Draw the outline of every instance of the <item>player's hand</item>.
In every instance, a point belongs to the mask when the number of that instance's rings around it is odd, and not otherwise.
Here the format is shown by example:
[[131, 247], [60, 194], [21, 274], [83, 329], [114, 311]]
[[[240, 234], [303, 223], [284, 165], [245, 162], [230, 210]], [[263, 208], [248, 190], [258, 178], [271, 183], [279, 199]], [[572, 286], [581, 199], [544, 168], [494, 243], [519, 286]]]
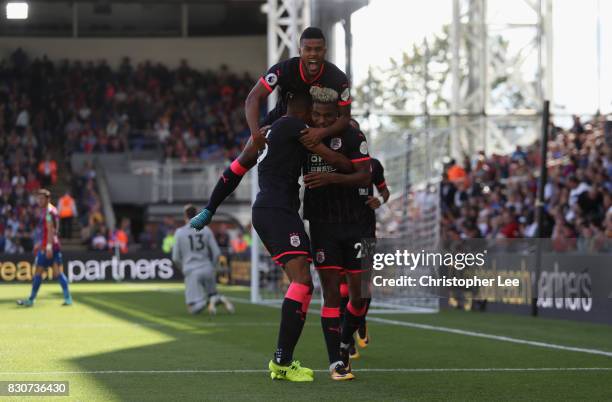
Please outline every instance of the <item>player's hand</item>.
[[327, 185], [332, 184], [332, 176], [330, 173], [318, 172], [313, 173], [309, 173], [304, 176], [304, 183], [307, 188], [315, 188], [322, 187]]
[[300, 137], [300, 141], [306, 148], [310, 149], [314, 147], [320, 143], [325, 136], [325, 128], [318, 128], [310, 127], [305, 129], [301, 130], [302, 136]]
[[378, 209], [381, 205], [380, 201], [377, 197], [369, 196], [368, 195], [368, 200], [366, 201], [366, 205], [367, 205], [374, 210]]
[[52, 248], [46, 248], [46, 252], [45, 252], [47, 259], [51, 259], [53, 256], [53, 252]]

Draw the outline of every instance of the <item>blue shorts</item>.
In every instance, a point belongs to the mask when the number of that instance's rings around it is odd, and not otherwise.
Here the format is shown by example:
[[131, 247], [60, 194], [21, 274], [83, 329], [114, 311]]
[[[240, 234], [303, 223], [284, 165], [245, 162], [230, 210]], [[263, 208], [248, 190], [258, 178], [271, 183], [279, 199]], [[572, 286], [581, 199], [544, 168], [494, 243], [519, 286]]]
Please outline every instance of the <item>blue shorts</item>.
[[44, 268], [48, 268], [54, 264], [58, 264], [59, 265], [63, 264], [62, 253], [58, 250], [53, 250], [53, 255], [51, 259], [47, 258], [45, 251], [40, 250], [42, 251], [38, 251], [35, 261], [35, 266], [40, 266]]

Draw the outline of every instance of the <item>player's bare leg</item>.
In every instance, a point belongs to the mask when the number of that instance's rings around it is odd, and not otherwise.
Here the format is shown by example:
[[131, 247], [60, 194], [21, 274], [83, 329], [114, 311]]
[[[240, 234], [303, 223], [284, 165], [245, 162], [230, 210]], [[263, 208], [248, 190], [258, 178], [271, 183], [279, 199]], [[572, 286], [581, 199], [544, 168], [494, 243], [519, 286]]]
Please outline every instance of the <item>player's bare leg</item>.
[[310, 273], [308, 260], [304, 255], [290, 259], [284, 266], [285, 272], [291, 281], [283, 302], [277, 346], [274, 358], [269, 364], [272, 379], [284, 379], [292, 381], [313, 381], [313, 371], [301, 366], [299, 361], [293, 359], [293, 352], [302, 332], [307, 312], [312, 296], [313, 285]]
[[340, 353], [341, 328], [340, 313], [340, 301], [341, 297], [340, 293], [341, 271], [334, 269], [320, 269], [318, 271], [323, 291], [324, 303], [321, 312], [321, 323], [330, 365], [329, 370], [332, 379], [340, 381], [345, 380], [350, 380], [354, 378], [349, 366], [345, 366]]

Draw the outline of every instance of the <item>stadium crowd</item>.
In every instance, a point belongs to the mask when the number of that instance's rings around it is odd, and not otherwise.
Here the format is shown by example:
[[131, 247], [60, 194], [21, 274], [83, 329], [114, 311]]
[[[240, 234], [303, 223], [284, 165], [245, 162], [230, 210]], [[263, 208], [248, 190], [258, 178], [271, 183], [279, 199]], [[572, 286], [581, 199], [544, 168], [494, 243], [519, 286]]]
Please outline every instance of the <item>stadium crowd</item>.
[[[241, 106], [254, 80], [246, 74], [239, 75], [222, 66], [218, 72], [193, 70], [185, 60], [174, 70], [160, 64], [144, 63], [133, 66], [127, 57], [115, 71], [103, 60], [98, 62], [64, 61], [55, 64], [46, 57], [32, 60], [19, 48], [7, 60], [0, 61], [0, 151], [4, 158], [0, 165], [0, 206], [2, 210], [0, 221], [0, 252], [16, 253], [30, 250], [38, 212], [33, 195], [36, 189], [56, 184], [59, 169], [69, 169], [68, 165], [60, 166], [50, 158], [48, 150], [54, 145], [63, 151], [66, 161], [73, 152], [95, 153], [123, 152], [128, 148], [160, 147], [165, 158], [176, 158], [185, 161], [204, 159], [232, 159], [237, 156], [249, 135]], [[107, 248], [113, 237], [105, 225], [95, 184], [95, 170], [88, 164], [82, 172], [73, 172], [69, 178], [82, 230], [81, 239], [93, 249]], [[148, 228], [143, 239], [144, 248], [163, 243], [168, 231], [165, 225], [161, 225], [159, 234], [150, 232], [158, 229]], [[161, 236], [162, 241], [151, 241]]]
[[[4, 103], [0, 101], [0, 154], [3, 158], [0, 162], [0, 252], [11, 253], [17, 253], [32, 250], [39, 211], [36, 200], [36, 192], [41, 186], [41, 182], [53, 181], [52, 166], [47, 160], [41, 162], [41, 156], [44, 144], [33, 132], [26, 120], [17, 118], [19, 125], [15, 125], [8, 121], [11, 117], [10, 108]], [[6, 127], [10, 127], [8, 134]]]
[[[133, 66], [126, 57], [116, 71], [112, 70], [104, 61], [97, 63], [65, 62], [56, 67], [47, 63], [50, 74], [56, 73], [67, 97], [57, 101], [70, 107], [65, 126], [68, 152], [122, 152], [128, 147], [132, 149], [141, 149], [147, 146], [160, 146], [165, 158], [177, 158], [183, 161], [216, 158], [234, 158], [239, 152], [240, 146], [249, 134], [243, 115], [242, 103], [252, 82], [248, 75], [239, 76], [222, 67], [218, 72], [202, 72], [191, 69], [185, 60], [177, 69], [170, 69], [160, 64], [144, 63]], [[60, 76], [71, 77], [61, 81]]]
[[[40, 210], [36, 201], [37, 189], [50, 188], [57, 184], [60, 170], [64, 170], [75, 199], [70, 195], [70, 191], [63, 196], [74, 201], [70, 218], [79, 216], [84, 230], [92, 230], [91, 224], [99, 214], [99, 198], [95, 191], [95, 172], [90, 165], [79, 175], [71, 175], [68, 165], [60, 164], [52, 158], [52, 150], [68, 149], [64, 144], [70, 130], [77, 93], [70, 91], [70, 76], [62, 76], [65, 71], [57, 69], [47, 59], [30, 61], [24, 52], [18, 50], [0, 64], [0, 154], [3, 158], [0, 162], [0, 252], [12, 254], [32, 251], [35, 242], [39, 237]], [[62, 225], [62, 237], [71, 237], [71, 225]], [[59, 206], [59, 200], [52, 200]]]
[[[553, 248], [557, 251], [599, 251], [610, 245], [605, 239], [612, 239], [612, 150], [610, 138], [606, 138], [603, 119], [584, 124], [575, 116], [573, 126], [569, 131], [552, 127], [552, 137], [548, 144], [548, 180], [545, 189], [545, 207], [544, 222], [541, 232], [542, 237], [551, 238]], [[540, 165], [540, 146], [537, 142], [526, 148], [519, 147], [510, 155], [486, 155], [482, 151], [471, 159], [466, 157], [461, 163], [451, 162], [445, 170], [441, 187], [442, 221], [442, 234], [446, 239], [475, 238], [534, 238], [537, 234], [536, 207], [538, 169]]]

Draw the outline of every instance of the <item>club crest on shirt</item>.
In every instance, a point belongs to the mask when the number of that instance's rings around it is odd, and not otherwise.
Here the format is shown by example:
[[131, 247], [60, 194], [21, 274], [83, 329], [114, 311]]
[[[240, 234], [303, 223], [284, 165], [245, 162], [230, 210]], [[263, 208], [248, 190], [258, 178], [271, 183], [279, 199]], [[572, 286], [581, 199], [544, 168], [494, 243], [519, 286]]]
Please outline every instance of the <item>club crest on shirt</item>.
[[336, 150], [340, 149], [342, 145], [342, 141], [340, 137], [335, 137], [331, 139], [330, 147], [332, 150]]
[[270, 86], [274, 86], [277, 82], [278, 78], [276, 74], [272, 73], [270, 73], [265, 76], [265, 80]]
[[366, 141], [362, 141], [359, 148], [362, 155], [367, 155], [368, 151], [368, 149]]
[[325, 254], [323, 250], [317, 250], [316, 255], [316, 261], [317, 263], [321, 263], [325, 261]]
[[296, 247], [297, 247], [301, 244], [299, 235], [296, 233], [291, 233], [289, 239], [291, 246]]
[[340, 97], [341, 100], [345, 102], [350, 98], [350, 90], [349, 88], [345, 88], [341, 94]]

